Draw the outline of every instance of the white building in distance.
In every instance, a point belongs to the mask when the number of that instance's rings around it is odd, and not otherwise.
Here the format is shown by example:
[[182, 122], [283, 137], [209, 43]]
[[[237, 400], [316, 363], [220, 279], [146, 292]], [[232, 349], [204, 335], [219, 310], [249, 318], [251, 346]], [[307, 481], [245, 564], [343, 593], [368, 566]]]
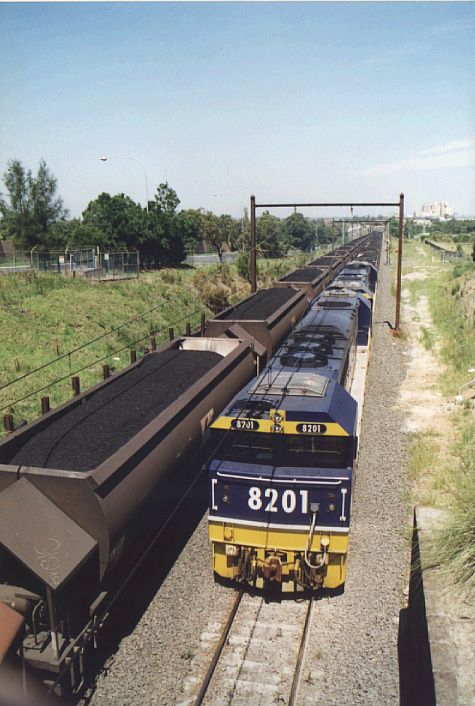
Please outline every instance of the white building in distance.
[[435, 202], [431, 203], [426, 203], [422, 205], [421, 213], [414, 214], [415, 222], [420, 224], [429, 223], [432, 221], [443, 220], [447, 220], [454, 217], [454, 212], [447, 202]]

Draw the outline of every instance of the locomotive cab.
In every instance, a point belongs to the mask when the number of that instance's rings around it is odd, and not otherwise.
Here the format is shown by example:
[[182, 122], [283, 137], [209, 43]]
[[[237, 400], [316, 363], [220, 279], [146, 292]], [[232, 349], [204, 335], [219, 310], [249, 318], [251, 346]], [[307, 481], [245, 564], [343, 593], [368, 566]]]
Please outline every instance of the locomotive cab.
[[356, 429], [356, 402], [338, 382], [319, 374], [281, 372], [273, 379], [257, 379], [239, 399], [235, 399], [211, 427], [218, 448], [208, 468], [210, 484], [209, 534], [212, 542], [214, 571], [220, 577], [245, 582], [258, 587], [273, 585], [285, 591], [336, 587], [344, 583], [350, 514], [352, 471], [357, 446]]

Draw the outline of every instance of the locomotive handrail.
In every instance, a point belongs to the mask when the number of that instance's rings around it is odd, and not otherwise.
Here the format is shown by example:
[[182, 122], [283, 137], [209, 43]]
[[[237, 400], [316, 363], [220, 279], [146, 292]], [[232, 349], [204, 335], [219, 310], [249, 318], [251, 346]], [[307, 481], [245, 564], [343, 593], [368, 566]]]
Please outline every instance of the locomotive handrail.
[[341, 485], [342, 481], [349, 479], [343, 477], [334, 479], [334, 478], [326, 480], [325, 479], [317, 481], [295, 478], [286, 480], [282, 479], [264, 478], [261, 476], [256, 477], [252, 476], [230, 474], [218, 471], [217, 475], [221, 477], [240, 480], [248, 480], [258, 482], [265, 482], [269, 484], [276, 483], [280, 483], [285, 484], [294, 483], [314, 485], [329, 485], [336, 486]]

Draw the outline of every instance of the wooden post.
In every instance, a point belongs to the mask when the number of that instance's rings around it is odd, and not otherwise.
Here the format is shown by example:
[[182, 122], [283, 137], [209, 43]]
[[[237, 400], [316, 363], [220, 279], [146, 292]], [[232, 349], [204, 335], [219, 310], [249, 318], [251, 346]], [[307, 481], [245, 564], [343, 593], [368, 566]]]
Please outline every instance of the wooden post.
[[155, 337], [151, 337], [151, 350], [154, 351], [155, 351], [157, 347], [156, 342], [156, 341]]
[[4, 427], [6, 432], [11, 434], [14, 430], [14, 424], [13, 415], [11, 414], [7, 414], [3, 416]]
[[174, 330], [171, 326], [169, 329], [169, 339], [171, 342], [174, 338]]
[[110, 368], [109, 364], [104, 364], [102, 367], [103, 375], [103, 379], [105, 380], [110, 377]]
[[72, 376], [71, 379], [73, 394], [73, 396], [78, 396], [80, 393], [80, 380], [79, 376]]
[[200, 333], [201, 337], [204, 337], [205, 333], [205, 323], [206, 321], [204, 312], [201, 313]]
[[137, 355], [136, 350], [131, 350], [130, 353], [130, 358], [131, 364], [132, 364], [136, 363], [137, 359]]
[[191, 336], [191, 323], [189, 322], [187, 322], [186, 325], [185, 335], [187, 336]]
[[47, 414], [50, 410], [50, 401], [49, 396], [43, 396], [45, 397], [41, 397], [41, 413], [42, 415]]

